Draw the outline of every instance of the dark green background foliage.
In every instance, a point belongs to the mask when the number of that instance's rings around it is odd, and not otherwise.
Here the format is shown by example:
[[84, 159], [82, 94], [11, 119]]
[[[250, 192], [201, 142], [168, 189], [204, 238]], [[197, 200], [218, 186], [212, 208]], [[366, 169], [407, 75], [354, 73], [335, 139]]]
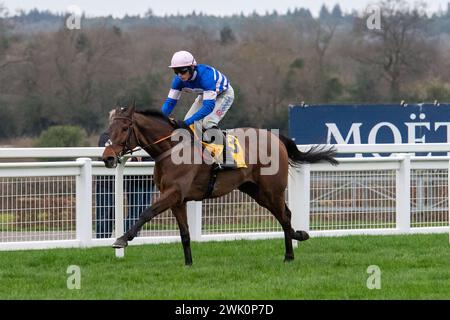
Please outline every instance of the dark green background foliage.
[[41, 133], [36, 143], [36, 147], [77, 147], [88, 146], [87, 137], [85, 130], [80, 127], [74, 126], [52, 126], [47, 129]]
[[[75, 125], [84, 128], [89, 136], [96, 136], [106, 128], [109, 111], [118, 103], [123, 106], [136, 101], [138, 109], [160, 109], [167, 95], [173, 75], [168, 67], [173, 51], [188, 50], [194, 54], [198, 62], [213, 65], [228, 77], [236, 92], [236, 100], [221, 125], [225, 128], [247, 126], [281, 129], [282, 134], [287, 132], [288, 105], [298, 103], [398, 103], [402, 100], [409, 102], [450, 102], [450, 7], [431, 15], [424, 14], [426, 7], [416, 6], [401, 0], [381, 0], [382, 30], [369, 30], [366, 25], [367, 14], [360, 12], [343, 12], [338, 4], [332, 7], [323, 6], [318, 17], [314, 17], [308, 9], [293, 8], [285, 13], [243, 14], [221, 17], [206, 15], [197, 10], [185, 15], [155, 16], [151, 9], [139, 16], [82, 18], [82, 29], [69, 31], [65, 26], [64, 16], [45, 11], [34, 10], [8, 16], [0, 3], [0, 140], [7, 141], [19, 137], [37, 137], [44, 130], [53, 125]], [[184, 94], [173, 114], [182, 119], [195, 98], [194, 94]]]

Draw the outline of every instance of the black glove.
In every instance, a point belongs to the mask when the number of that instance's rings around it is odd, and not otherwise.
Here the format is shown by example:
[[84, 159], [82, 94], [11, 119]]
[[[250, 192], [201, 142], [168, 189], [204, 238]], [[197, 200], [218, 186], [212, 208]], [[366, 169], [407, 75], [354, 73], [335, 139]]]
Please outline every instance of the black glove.
[[186, 121], [180, 120], [174, 120], [175, 123], [178, 128], [188, 129], [190, 127], [184, 122]]

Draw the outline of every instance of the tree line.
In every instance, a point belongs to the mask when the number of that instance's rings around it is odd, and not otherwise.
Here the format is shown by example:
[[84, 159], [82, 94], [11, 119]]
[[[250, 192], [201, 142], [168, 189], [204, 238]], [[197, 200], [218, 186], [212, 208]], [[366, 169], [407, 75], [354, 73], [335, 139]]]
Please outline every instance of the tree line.
[[[167, 67], [174, 51], [189, 50], [195, 55], [198, 62], [212, 65], [227, 75], [236, 91], [236, 99], [223, 123], [225, 128], [245, 126], [277, 128], [286, 133], [288, 126], [288, 108], [289, 104], [346, 103], [385, 103], [450, 101], [450, 4], [448, 10], [428, 16], [424, 5], [412, 6], [401, 0], [388, 0], [379, 2], [381, 10], [381, 29], [367, 29], [368, 12], [343, 13], [338, 4], [330, 9], [324, 6], [318, 17], [313, 17], [308, 9], [296, 8], [284, 14], [269, 12], [264, 15], [253, 14], [216, 17], [194, 12], [188, 15], [158, 17], [150, 10], [143, 16], [126, 16], [120, 20], [110, 17], [82, 18], [81, 30], [68, 30], [65, 26], [65, 16], [36, 10], [12, 16], [7, 15], [4, 7], [0, 7], [0, 140], [23, 136], [36, 136], [49, 127], [55, 125], [74, 125], [82, 127], [91, 135], [99, 133], [106, 128], [108, 111], [118, 103], [125, 105], [135, 100], [139, 109], [160, 108], [167, 95], [173, 74]], [[182, 118], [195, 97], [184, 93], [175, 111], [175, 117]]]

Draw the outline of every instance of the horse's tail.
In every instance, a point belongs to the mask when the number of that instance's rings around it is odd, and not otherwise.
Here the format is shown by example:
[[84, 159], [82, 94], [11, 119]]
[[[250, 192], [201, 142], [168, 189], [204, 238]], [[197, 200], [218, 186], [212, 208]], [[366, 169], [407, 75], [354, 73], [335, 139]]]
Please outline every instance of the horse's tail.
[[322, 161], [326, 161], [334, 165], [338, 165], [339, 163], [335, 158], [337, 153], [334, 146], [329, 147], [317, 145], [313, 145], [308, 151], [304, 152], [300, 151], [293, 140], [284, 136], [280, 134], [279, 138], [283, 143], [286, 147], [289, 159], [289, 163], [293, 166], [298, 166], [304, 163], [314, 163]]

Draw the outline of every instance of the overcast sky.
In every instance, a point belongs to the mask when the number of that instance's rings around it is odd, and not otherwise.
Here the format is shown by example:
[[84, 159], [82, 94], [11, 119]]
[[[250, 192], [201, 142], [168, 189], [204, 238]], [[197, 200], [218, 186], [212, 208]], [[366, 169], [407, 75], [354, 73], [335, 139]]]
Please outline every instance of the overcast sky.
[[[185, 14], [193, 11], [222, 16], [242, 12], [248, 14], [254, 11], [263, 14], [267, 11], [271, 12], [275, 9], [280, 13], [285, 13], [289, 8], [302, 7], [306, 7], [310, 9], [315, 16], [324, 2], [330, 9], [337, 3], [339, 3], [344, 12], [349, 12], [353, 9], [360, 11], [366, 8], [368, 4], [377, 2], [373, 0], [224, 0], [220, 1], [208, 0], [95, 0], [0, 0], [9, 10], [10, 15], [14, 15], [17, 9], [22, 9], [28, 11], [33, 8], [37, 8], [41, 10], [49, 10], [55, 12], [65, 12], [67, 7], [71, 5], [76, 5], [89, 16], [105, 16], [111, 14], [115, 17], [122, 17], [126, 14], [133, 15], [143, 15], [150, 7], [156, 15], [173, 14]], [[429, 11], [434, 12], [440, 9], [447, 11], [447, 4], [450, 0], [426, 0]], [[413, 5], [417, 0], [408, 0]]]

